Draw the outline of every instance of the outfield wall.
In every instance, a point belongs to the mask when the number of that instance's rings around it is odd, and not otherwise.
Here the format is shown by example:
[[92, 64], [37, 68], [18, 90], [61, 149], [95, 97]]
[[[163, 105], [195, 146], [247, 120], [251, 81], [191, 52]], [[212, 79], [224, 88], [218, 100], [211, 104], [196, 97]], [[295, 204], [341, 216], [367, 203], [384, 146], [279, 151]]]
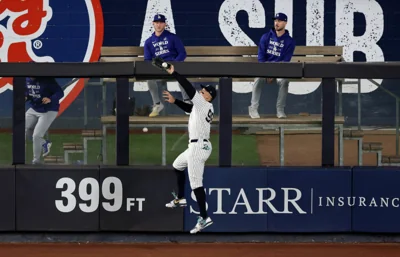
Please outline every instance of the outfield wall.
[[[265, 233], [400, 233], [400, 225], [398, 221], [400, 201], [400, 189], [397, 184], [400, 179], [400, 168], [353, 167], [324, 169], [311, 167], [293, 168], [248, 168], [244, 167], [224, 168], [211, 167], [206, 168], [204, 180], [209, 214], [215, 223], [203, 232]], [[187, 208], [171, 209], [164, 208], [165, 204], [172, 199], [171, 191], [176, 188], [175, 175], [171, 168], [149, 167], [79, 166], [10, 166], [0, 168], [0, 203], [2, 207], [0, 214], [0, 230], [4, 232], [155, 232], [165, 233], [188, 232], [195, 224], [198, 209], [188, 184], [186, 191], [188, 202]]]

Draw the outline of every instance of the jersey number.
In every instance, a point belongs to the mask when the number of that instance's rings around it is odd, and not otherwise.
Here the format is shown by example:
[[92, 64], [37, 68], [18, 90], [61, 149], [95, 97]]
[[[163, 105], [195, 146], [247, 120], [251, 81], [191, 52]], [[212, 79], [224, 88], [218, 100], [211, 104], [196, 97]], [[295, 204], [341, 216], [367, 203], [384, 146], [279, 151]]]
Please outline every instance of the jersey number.
[[210, 123], [212, 122], [213, 116], [213, 111], [212, 113], [211, 108], [208, 112], [206, 119], [207, 122]]

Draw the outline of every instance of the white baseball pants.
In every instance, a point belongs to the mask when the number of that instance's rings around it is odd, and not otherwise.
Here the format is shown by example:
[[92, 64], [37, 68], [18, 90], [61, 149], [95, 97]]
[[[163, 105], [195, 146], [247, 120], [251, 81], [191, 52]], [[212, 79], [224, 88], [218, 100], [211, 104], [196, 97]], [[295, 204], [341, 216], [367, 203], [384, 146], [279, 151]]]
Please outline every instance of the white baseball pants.
[[174, 169], [179, 170], [183, 172], [188, 167], [188, 174], [190, 185], [193, 190], [203, 186], [203, 178], [205, 163], [209, 157], [212, 151], [212, 147], [211, 142], [205, 142], [199, 139], [199, 142], [189, 143], [188, 148], [176, 158], [173, 164]]

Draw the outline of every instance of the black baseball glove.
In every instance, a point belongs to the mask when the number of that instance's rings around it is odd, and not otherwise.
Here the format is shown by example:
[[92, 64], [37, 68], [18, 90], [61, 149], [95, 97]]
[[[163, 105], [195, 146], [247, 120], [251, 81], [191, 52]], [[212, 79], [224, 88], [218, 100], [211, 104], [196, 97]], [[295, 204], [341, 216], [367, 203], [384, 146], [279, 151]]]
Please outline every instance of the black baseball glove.
[[[165, 71], [171, 67], [171, 64], [170, 64], [166, 62], [160, 57], [156, 57], [152, 59], [152, 65], [159, 69], [163, 71]], [[164, 63], [165, 67], [163, 65]]]

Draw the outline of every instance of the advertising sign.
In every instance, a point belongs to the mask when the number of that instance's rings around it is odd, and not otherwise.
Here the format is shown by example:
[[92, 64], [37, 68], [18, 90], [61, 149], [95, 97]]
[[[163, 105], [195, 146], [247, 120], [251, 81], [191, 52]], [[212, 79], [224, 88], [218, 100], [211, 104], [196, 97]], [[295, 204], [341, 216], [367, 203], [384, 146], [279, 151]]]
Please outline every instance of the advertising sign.
[[176, 177], [172, 168], [159, 168], [145, 167], [141, 168], [129, 167], [109, 167], [105, 166], [100, 169], [101, 192], [102, 209], [100, 211], [100, 230], [107, 230], [130, 231], [183, 231], [183, 209], [169, 209], [164, 206], [174, 198], [171, 193], [176, 187]]
[[16, 226], [18, 231], [97, 231], [99, 227], [99, 208], [101, 204], [99, 200], [99, 191], [101, 187], [99, 183], [99, 167], [81, 166], [32, 165], [34, 166], [18, 166], [16, 172]]
[[343, 204], [345, 196], [351, 196], [351, 169], [333, 169], [311, 168], [287, 168], [283, 169], [268, 169], [268, 185], [269, 191], [273, 193], [270, 197], [272, 203], [268, 205], [271, 211], [268, 215], [268, 231], [281, 232], [341, 232], [350, 231], [351, 227], [351, 207]]
[[400, 189], [399, 185], [400, 177], [400, 168], [384, 168], [367, 167], [363, 168], [353, 168], [353, 192], [352, 197], [346, 199], [346, 204], [352, 207], [352, 229], [356, 232], [400, 232], [400, 223], [398, 222], [400, 215]]
[[[267, 216], [263, 211], [262, 200], [265, 192], [263, 189], [267, 187], [267, 173], [265, 168], [206, 168], [203, 183], [206, 192], [207, 210], [209, 215], [213, 220], [214, 224], [204, 230], [208, 232], [257, 232], [267, 231]], [[199, 212], [197, 205], [196, 198], [190, 187], [189, 181], [187, 177], [186, 189], [185, 193], [188, 203], [185, 209], [185, 231], [189, 231], [195, 226]]]
[[[244, 167], [224, 168], [210, 167], [205, 169], [203, 184], [206, 195], [207, 210], [214, 223], [203, 232], [275, 232], [284, 233], [351, 232], [400, 233], [400, 226], [397, 221], [400, 214], [400, 189], [397, 184], [400, 179], [400, 170], [393, 168], [364, 167], [360, 168], [290, 168]], [[187, 232], [195, 226], [199, 212], [195, 195], [190, 187], [190, 181], [187, 176], [185, 195], [188, 203], [185, 208], [168, 209], [165, 205], [173, 199], [171, 192], [177, 190], [176, 179], [173, 169], [166, 167], [65, 166], [50, 166], [25, 166], [9, 167], [0, 167], [0, 202], [2, 209], [0, 216], [0, 231], [98, 231]]]
[[[285, 232], [327, 232], [350, 231], [351, 227], [351, 208], [347, 206], [341, 206], [341, 196], [351, 195], [351, 169], [334, 169], [330, 170], [306, 168], [292, 169], [283, 168], [279, 169], [255, 168], [208, 168], [204, 177], [204, 185], [206, 193], [209, 216], [213, 219], [214, 224], [204, 230], [210, 232], [254, 232], [258, 231]], [[191, 196], [188, 200], [188, 207], [185, 211], [185, 231], [189, 230], [195, 225], [198, 209], [195, 196], [188, 185], [186, 193]]]

